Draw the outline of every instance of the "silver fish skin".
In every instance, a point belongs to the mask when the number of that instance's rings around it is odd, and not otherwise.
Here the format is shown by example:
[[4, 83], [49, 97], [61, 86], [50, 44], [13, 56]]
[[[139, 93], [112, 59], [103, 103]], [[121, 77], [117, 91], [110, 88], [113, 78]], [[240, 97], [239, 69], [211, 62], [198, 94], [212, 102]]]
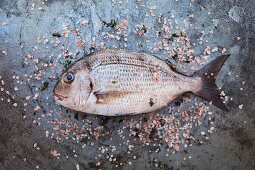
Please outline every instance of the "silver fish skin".
[[[212, 64], [205, 70], [202, 69], [190, 77], [179, 73], [174, 70], [172, 66], [167, 64], [160, 59], [145, 53], [129, 51], [122, 49], [106, 49], [86, 56], [72, 64], [61, 76], [54, 88], [53, 95], [56, 101], [60, 104], [68, 108], [79, 111], [94, 114], [109, 116], [114, 116], [152, 112], [166, 106], [178, 96], [186, 92], [192, 92], [210, 101], [221, 109], [226, 110], [225, 106], [217, 101], [219, 94], [210, 92], [217, 91], [217, 87], [211, 79], [206, 80], [203, 75], [206, 70], [212, 70], [211, 73], [217, 75], [218, 71], [228, 56], [217, 60], [218, 65]], [[212, 91], [207, 89], [213, 85]], [[203, 87], [206, 81], [206, 88]]]

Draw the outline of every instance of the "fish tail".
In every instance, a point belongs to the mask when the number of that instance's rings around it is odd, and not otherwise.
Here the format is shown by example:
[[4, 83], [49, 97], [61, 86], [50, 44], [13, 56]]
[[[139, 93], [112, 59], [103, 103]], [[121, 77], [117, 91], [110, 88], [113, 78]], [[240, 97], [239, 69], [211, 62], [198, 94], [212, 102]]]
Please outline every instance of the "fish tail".
[[227, 107], [225, 106], [223, 102], [220, 98], [220, 93], [215, 83], [215, 80], [218, 73], [225, 61], [230, 55], [229, 54], [225, 54], [215, 59], [207, 65], [198, 71], [194, 73], [193, 77], [197, 77], [201, 78], [201, 88], [195, 91], [193, 91], [194, 94], [203, 98], [210, 102], [217, 107], [225, 111], [229, 111]]

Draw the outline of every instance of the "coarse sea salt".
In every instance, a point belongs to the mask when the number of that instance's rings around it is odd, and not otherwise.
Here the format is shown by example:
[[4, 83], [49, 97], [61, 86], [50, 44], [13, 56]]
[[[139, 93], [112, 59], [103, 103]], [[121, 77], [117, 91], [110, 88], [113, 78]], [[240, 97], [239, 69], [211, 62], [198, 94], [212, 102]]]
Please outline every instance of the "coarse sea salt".
[[79, 164], [77, 164], [76, 167], [77, 170], [80, 170]]

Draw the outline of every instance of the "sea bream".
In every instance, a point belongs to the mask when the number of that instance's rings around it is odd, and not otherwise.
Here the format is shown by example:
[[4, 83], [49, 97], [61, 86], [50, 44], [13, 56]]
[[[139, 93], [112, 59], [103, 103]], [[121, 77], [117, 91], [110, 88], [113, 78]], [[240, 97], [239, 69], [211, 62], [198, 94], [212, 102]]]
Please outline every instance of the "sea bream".
[[107, 49], [88, 55], [73, 63], [61, 76], [54, 88], [53, 95], [56, 101], [60, 104], [68, 108], [78, 111], [94, 114], [109, 116], [113, 116], [144, 113], [152, 112], [166, 106], [177, 97], [186, 92], [191, 92], [211, 102], [217, 107], [225, 111], [229, 111], [220, 99], [220, 94], [215, 83], [215, 79], [218, 72], [229, 55], [228, 54], [222, 55], [211, 62], [200, 70], [196, 72], [191, 76], [187, 76], [175, 70], [173, 66], [154, 56], [140, 52], [135, 52], [122, 49]]

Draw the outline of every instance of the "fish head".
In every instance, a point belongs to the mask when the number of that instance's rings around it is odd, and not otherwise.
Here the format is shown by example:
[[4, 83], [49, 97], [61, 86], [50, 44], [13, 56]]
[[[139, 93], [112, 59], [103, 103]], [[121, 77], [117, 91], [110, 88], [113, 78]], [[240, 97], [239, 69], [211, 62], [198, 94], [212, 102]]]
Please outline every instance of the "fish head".
[[76, 110], [85, 105], [87, 101], [92, 90], [92, 84], [89, 76], [89, 72], [86, 68], [74, 67], [69, 67], [60, 77], [53, 90], [53, 96], [57, 103], [58, 103], [66, 107]]

